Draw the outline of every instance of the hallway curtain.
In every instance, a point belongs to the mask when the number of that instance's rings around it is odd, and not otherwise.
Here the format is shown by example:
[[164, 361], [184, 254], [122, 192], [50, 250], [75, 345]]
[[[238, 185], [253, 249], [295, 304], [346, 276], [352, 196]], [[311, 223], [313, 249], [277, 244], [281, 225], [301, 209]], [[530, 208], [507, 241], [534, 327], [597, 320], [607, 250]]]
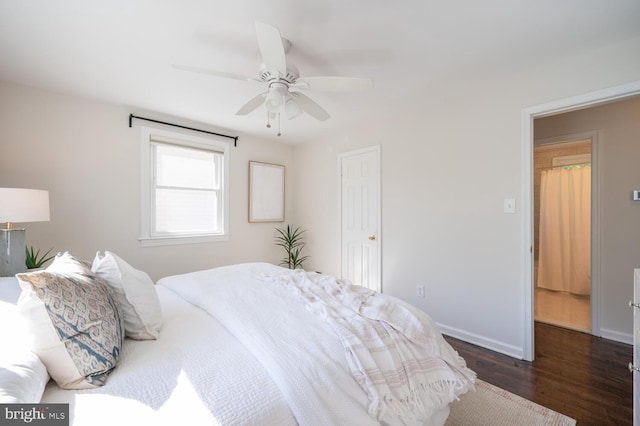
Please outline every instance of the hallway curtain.
[[591, 222], [590, 218], [591, 204], [591, 166], [584, 166], [579, 168], [557, 169], [542, 171], [540, 194], [539, 255], [538, 265], [537, 287], [583, 295], [589, 295], [591, 286], [590, 272], [591, 240]]

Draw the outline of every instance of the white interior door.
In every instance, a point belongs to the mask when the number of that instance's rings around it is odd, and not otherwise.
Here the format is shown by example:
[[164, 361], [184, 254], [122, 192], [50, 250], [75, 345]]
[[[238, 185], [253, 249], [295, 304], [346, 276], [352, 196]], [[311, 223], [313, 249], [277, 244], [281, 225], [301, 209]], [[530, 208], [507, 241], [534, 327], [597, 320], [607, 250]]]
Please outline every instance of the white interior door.
[[381, 292], [380, 256], [381, 250], [380, 227], [380, 162], [379, 147], [346, 153], [340, 156], [341, 222], [341, 269], [342, 277], [348, 279], [354, 284], [363, 286]]

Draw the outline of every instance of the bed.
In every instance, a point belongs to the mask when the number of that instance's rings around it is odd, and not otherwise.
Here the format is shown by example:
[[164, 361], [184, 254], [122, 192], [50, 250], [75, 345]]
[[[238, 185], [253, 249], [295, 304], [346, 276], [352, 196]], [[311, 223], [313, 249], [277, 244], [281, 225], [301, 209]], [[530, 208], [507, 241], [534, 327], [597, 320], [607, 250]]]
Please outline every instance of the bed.
[[[475, 375], [453, 349], [448, 345], [427, 315], [407, 303], [322, 274], [291, 270], [265, 263], [238, 264], [163, 278], [154, 284], [145, 273], [136, 270], [112, 253], [98, 254], [92, 266], [67, 254], [58, 257], [47, 270], [0, 279], [0, 316], [3, 346], [0, 362], [0, 403], [68, 403], [70, 425], [159, 424], [248, 425], [352, 425], [402, 424], [443, 425], [448, 415], [450, 403], [473, 388]], [[54, 323], [73, 317], [73, 330], [79, 330], [76, 308], [90, 309], [94, 300], [85, 295], [70, 308], [59, 307], [60, 298], [47, 301], [42, 292], [57, 285], [66, 299], [75, 291], [101, 287], [113, 314], [100, 323], [98, 331], [67, 333], [94, 336], [73, 346], [62, 338], [43, 349], [43, 330], [57, 330], [57, 336], [66, 335], [63, 327]], [[68, 358], [74, 351], [82, 355], [83, 367], [72, 368]], [[75, 287], [63, 287], [70, 276], [81, 280]], [[103, 342], [109, 326], [114, 331]], [[87, 352], [99, 358], [87, 361]]]

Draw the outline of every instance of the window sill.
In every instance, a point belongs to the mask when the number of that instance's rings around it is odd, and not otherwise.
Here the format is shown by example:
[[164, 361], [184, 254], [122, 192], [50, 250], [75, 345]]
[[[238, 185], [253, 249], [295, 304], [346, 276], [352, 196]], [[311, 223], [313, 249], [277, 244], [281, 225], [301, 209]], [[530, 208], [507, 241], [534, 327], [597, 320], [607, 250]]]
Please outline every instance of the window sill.
[[222, 235], [190, 236], [170, 237], [157, 237], [153, 238], [147, 237], [140, 237], [140, 243], [141, 247], [151, 247], [186, 244], [194, 244], [227, 241], [229, 240], [229, 234], [224, 234]]

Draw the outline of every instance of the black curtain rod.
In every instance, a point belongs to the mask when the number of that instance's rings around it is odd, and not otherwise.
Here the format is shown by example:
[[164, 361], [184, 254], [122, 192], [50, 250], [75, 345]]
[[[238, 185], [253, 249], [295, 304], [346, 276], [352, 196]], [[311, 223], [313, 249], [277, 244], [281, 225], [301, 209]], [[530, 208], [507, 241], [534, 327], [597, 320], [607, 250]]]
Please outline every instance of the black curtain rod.
[[226, 135], [204, 130], [188, 127], [171, 123], [161, 121], [142, 117], [136, 116], [130, 113], [129, 120], [129, 127], [132, 128], [132, 122], [133, 118], [147, 121], [171, 126], [189, 130], [210, 134], [222, 137], [229, 138], [234, 140], [234, 146], [238, 147], [237, 144], [238, 136], [232, 136]]

